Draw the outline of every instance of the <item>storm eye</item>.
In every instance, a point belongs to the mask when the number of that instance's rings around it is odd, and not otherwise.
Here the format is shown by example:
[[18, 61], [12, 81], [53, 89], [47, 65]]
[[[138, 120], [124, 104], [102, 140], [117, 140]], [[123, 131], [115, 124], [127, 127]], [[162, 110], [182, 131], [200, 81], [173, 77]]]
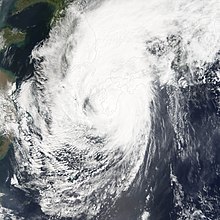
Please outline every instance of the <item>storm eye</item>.
[[84, 100], [83, 105], [83, 110], [85, 114], [90, 113], [94, 113], [95, 112], [93, 107], [90, 101], [89, 97], [88, 97]]

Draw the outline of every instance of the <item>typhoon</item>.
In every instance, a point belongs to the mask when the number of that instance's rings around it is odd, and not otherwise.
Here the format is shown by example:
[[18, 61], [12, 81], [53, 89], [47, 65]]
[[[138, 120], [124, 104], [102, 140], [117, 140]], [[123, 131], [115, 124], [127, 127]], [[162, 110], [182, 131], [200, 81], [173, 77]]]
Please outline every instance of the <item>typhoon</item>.
[[[35, 47], [30, 58], [35, 65], [34, 76], [23, 82], [18, 90], [14, 91], [12, 97], [16, 110], [16, 122], [9, 128], [15, 137], [14, 144], [15, 164], [13, 181], [14, 186], [25, 191], [36, 190], [35, 201], [48, 219], [116, 219], [121, 220], [172, 219], [188, 219], [217, 219], [218, 213], [211, 218], [207, 207], [216, 208], [216, 202], [211, 200], [207, 192], [207, 173], [200, 170], [206, 167], [210, 158], [203, 155], [203, 146], [215, 155], [215, 148], [208, 142], [197, 123], [201, 122], [205, 116], [198, 113], [197, 108], [201, 107], [199, 94], [207, 89], [206, 85], [215, 85], [219, 83], [220, 8], [219, 1], [181, 0], [106, 0], [102, 1], [74, 2], [68, 5], [64, 17], [59, 20], [50, 32], [49, 38]], [[209, 137], [215, 136], [218, 146], [218, 118], [212, 118], [209, 128], [206, 121], [201, 125], [211, 132]], [[218, 111], [218, 88], [214, 88], [209, 91], [210, 96], [204, 102], [211, 99]], [[208, 82], [207, 78], [210, 71], [212, 78]], [[217, 198], [218, 193], [214, 192], [213, 199]], [[203, 201], [208, 201], [209, 205], [205, 206]]]

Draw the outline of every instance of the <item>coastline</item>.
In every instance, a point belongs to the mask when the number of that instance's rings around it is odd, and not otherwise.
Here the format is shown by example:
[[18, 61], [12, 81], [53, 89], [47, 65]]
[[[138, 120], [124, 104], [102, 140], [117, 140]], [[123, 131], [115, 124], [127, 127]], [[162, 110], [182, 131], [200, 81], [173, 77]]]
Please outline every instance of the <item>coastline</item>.
[[4, 159], [8, 152], [10, 147], [11, 142], [10, 138], [5, 137], [1, 136], [0, 137], [0, 160]]
[[14, 83], [16, 79], [13, 73], [10, 72], [5, 70], [2, 68], [0, 68], [0, 89], [5, 89], [7, 87], [8, 83]]
[[17, 0], [14, 5], [13, 12], [13, 14], [15, 14], [19, 13], [25, 9], [26, 8], [38, 3], [48, 3], [54, 6], [56, 10], [56, 11], [60, 11], [64, 8], [65, 4], [65, 1], [61, 0]]
[[[64, 8], [64, 1], [60, 0], [10, 0], [12, 1], [3, 0], [3, 5], [6, 5], [8, 9], [2, 17], [0, 31], [1, 38], [0, 57], [0, 92], [4, 92], [10, 83], [16, 83], [17, 89], [22, 82], [22, 81], [32, 76], [35, 64], [30, 62], [30, 56], [33, 49], [37, 44], [47, 38], [53, 22], [58, 18], [60, 13]], [[1, 134], [0, 135], [0, 161], [6, 157], [11, 144], [11, 139]], [[5, 8], [0, 8], [1, 12]], [[42, 10], [42, 14], [38, 12]]]

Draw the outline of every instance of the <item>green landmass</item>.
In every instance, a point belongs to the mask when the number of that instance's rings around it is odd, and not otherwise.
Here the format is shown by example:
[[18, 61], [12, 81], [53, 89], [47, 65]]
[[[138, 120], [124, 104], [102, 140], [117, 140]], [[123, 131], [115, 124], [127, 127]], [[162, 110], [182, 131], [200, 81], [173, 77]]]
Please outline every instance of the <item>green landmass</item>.
[[11, 138], [5, 138], [7, 137], [0, 136], [0, 160], [1, 160], [6, 156], [8, 151], [10, 147], [11, 142], [10, 139]]
[[[65, 7], [67, 2], [71, 2], [70, 1], [64, 0], [16, 0], [14, 4], [14, 7], [12, 11], [12, 14], [16, 14], [19, 13], [28, 7], [33, 5], [37, 3], [47, 3], [51, 4], [51, 6], [55, 8], [54, 15], [53, 14], [52, 25], [61, 15], [61, 13], [60, 13]], [[8, 47], [13, 44], [21, 45], [24, 44], [26, 33], [20, 31], [14, 28], [8, 27], [4, 27], [0, 32], [0, 33], [4, 33], [2, 34], [5, 41], [5, 47]]]
[[26, 8], [34, 4], [44, 2], [51, 4], [55, 7], [56, 11], [59, 11], [63, 9], [65, 5], [65, 1], [63, 0], [17, 0], [15, 4], [14, 11], [14, 13], [18, 13], [25, 9]]
[[22, 44], [24, 42], [26, 34], [22, 32], [17, 30], [18, 29], [13, 28], [5, 27], [7, 28], [3, 28], [1, 32], [4, 34], [2, 34], [5, 41], [5, 43], [4, 41], [6, 47], [10, 46], [12, 44]]
[[4, 69], [0, 67], [0, 89], [2, 89], [3, 87], [3, 89], [7, 87], [8, 82], [15, 82], [16, 80], [16, 79], [15, 75], [11, 72]]

